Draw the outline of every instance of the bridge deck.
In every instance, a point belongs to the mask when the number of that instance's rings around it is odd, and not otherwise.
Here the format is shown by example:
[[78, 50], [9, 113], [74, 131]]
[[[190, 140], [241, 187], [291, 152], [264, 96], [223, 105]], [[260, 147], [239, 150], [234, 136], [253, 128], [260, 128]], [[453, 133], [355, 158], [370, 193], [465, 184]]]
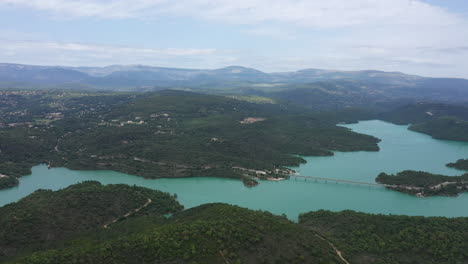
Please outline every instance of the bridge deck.
[[378, 186], [385, 187], [388, 185], [376, 183], [361, 182], [357, 181], [352, 181], [339, 179], [325, 178], [309, 176], [295, 175], [291, 175], [291, 177], [309, 179], [318, 180], [335, 182], [339, 182], [351, 184], [356, 184], [374, 186]]

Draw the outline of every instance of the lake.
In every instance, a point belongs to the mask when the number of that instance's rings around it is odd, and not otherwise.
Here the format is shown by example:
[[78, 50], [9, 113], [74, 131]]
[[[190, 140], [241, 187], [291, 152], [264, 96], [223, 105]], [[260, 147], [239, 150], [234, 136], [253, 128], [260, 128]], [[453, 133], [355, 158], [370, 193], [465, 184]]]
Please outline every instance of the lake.
[[[261, 181], [257, 187], [247, 188], [240, 181], [228, 179], [216, 178], [148, 179], [111, 171], [74, 171], [63, 168], [48, 169], [44, 164], [32, 168], [32, 175], [21, 177], [19, 186], [9, 189], [0, 191], [0, 206], [16, 201], [38, 189], [59, 189], [86, 180], [95, 180], [104, 184], [121, 183], [137, 185], [177, 194], [180, 202], [187, 208], [206, 203], [217, 202], [229, 203], [253, 209], [266, 210], [276, 214], [285, 214], [291, 219], [296, 219], [300, 213], [322, 209], [337, 211], [348, 209], [358, 211], [372, 213], [436, 216], [468, 216], [468, 192], [457, 197], [438, 197], [420, 198], [378, 187], [306, 181], [294, 178], [279, 182]], [[295, 169], [301, 175], [366, 182], [373, 183], [375, 178], [381, 172], [394, 173], [404, 170], [421, 170], [449, 175], [461, 175], [464, 171], [448, 168], [444, 164], [463, 158], [468, 158], [468, 143], [436, 140], [427, 135], [407, 130], [407, 126], [400, 126], [376, 120], [371, 120], [345, 126], [357, 132], [372, 135], [381, 139], [379, 152], [336, 152], [332, 157], [306, 157], [307, 163]]]

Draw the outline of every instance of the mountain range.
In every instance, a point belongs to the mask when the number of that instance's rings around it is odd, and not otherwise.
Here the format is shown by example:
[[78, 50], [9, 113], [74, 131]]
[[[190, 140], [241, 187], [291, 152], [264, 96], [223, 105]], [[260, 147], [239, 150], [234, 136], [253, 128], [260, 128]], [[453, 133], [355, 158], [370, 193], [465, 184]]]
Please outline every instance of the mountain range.
[[363, 71], [346, 71], [311, 69], [306, 69], [293, 72], [266, 73], [255, 69], [238, 66], [233, 66], [217, 69], [191, 69], [156, 67], [141, 65], [114, 65], [103, 67], [38, 66], [4, 63], [0, 63], [0, 89], [71, 89], [129, 91], [150, 91], [168, 88], [175, 89], [181, 89], [212, 93], [258, 95], [290, 101], [308, 106], [319, 100], [335, 100], [341, 106], [352, 106], [370, 102], [398, 99], [425, 100], [455, 102], [468, 102], [468, 80], [453, 78], [432, 78], [406, 74], [398, 72], [388, 72], [371, 70]]

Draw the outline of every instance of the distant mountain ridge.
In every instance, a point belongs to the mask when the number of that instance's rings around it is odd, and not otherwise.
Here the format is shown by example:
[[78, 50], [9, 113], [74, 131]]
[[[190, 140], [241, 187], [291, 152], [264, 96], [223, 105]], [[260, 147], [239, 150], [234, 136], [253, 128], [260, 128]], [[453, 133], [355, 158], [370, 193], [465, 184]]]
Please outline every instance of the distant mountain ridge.
[[312, 102], [320, 101], [321, 95], [326, 96], [329, 100], [339, 97], [340, 101], [345, 101], [347, 106], [355, 105], [370, 100], [383, 100], [404, 98], [420, 100], [464, 102], [468, 102], [468, 80], [456, 78], [432, 78], [406, 74], [399, 72], [388, 72], [372, 70], [360, 71], [347, 71], [312, 69], [306, 69], [293, 72], [266, 73], [255, 69], [239, 66], [231, 66], [218, 69], [192, 69], [160, 67], [141, 65], [114, 65], [103, 67], [38, 66], [6, 63], [0, 63], [0, 89], [100, 89], [122, 91], [149, 91], [167, 88], [226, 94], [242, 94], [275, 96], [295, 102], [295, 97], [308, 104], [308, 98], [312, 98]]
[[291, 83], [304, 83], [328, 80], [340, 80], [344, 79], [391, 83], [396, 84], [404, 84], [408, 85], [412, 82], [433, 78], [428, 78], [396, 72], [389, 72], [369, 70], [363, 71], [345, 71], [313, 69], [306, 69], [293, 72], [267, 73], [251, 68], [239, 66], [232, 66], [216, 69], [192, 69], [160, 67], [141, 65], [114, 65], [102, 67], [77, 67], [55, 66], [40, 66], [16, 64], [4, 63], [0, 63], [0, 81], [15, 81], [20, 82], [48, 80], [70, 82], [83, 81], [92, 83], [93, 79], [97, 79], [101, 78], [108, 79], [118, 78], [130, 80], [173, 81], [228, 81], [233, 80], [249, 82], [257, 82], [276, 83], [280, 82]]

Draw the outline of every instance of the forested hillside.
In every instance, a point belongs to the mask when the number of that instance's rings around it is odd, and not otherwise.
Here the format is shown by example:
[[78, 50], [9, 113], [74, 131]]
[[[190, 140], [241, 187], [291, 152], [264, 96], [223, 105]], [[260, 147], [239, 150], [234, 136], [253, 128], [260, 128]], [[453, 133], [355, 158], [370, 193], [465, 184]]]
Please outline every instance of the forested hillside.
[[456, 196], [460, 193], [468, 191], [468, 173], [460, 176], [448, 176], [419, 171], [412, 171], [406, 170], [393, 175], [389, 175], [385, 173], [380, 173], [376, 179], [376, 182], [387, 185], [388, 188], [422, 197], [438, 195], [447, 196]]
[[126, 185], [110, 185], [104, 186], [97, 182], [83, 182], [55, 192], [50, 190], [39, 190], [15, 203], [0, 207], [0, 261], [16, 256], [40, 250], [61, 246], [64, 241], [76, 238], [84, 233], [94, 229], [98, 229], [127, 214], [147, 204], [144, 208], [138, 211], [138, 215], [150, 214], [156, 217], [180, 211], [184, 208], [173, 197], [166, 193], [140, 187], [134, 187]]
[[416, 263], [439, 264], [467, 263], [468, 259], [468, 218], [421, 217], [376, 215], [347, 211], [339, 212], [319, 211], [300, 215], [300, 224], [315, 231], [329, 239], [339, 248], [350, 263], [368, 264], [373, 263], [396, 263], [403, 264]]
[[384, 113], [379, 117], [385, 120], [393, 123], [402, 125], [423, 123], [429, 121], [444, 117], [453, 117], [464, 120], [468, 120], [468, 106], [464, 105], [452, 104], [433, 103], [425, 102], [418, 102], [420, 103], [408, 104], [393, 110]]
[[454, 162], [447, 164], [448, 167], [457, 168], [455, 169], [463, 170], [467, 170], [468, 172], [468, 159], [460, 159], [455, 162]]
[[[465, 263], [468, 259], [468, 218], [421, 217], [374, 215], [349, 211], [337, 212], [319, 211], [302, 214], [296, 224], [283, 217], [224, 204], [206, 204], [183, 211], [172, 196], [145, 188], [116, 185], [103, 186], [95, 182], [85, 182], [55, 192], [42, 190], [32, 194], [20, 201], [0, 208], [2, 260], [6, 263], [158, 263], [166, 264], [193, 263], [346, 263], [338, 254], [350, 263]], [[11, 223], [6, 219], [15, 219]]]
[[468, 107], [465, 105], [455, 105], [435, 103], [417, 103], [415, 104], [411, 104], [389, 111], [382, 113], [378, 118], [398, 124], [411, 124], [409, 128], [411, 130], [427, 134], [437, 139], [463, 141], [468, 141]]
[[[284, 166], [295, 166], [305, 161], [296, 155], [332, 155], [332, 150], [347, 151], [367, 150], [378, 151], [377, 138], [355, 133], [346, 128], [334, 126], [340, 121], [356, 121], [359, 111], [341, 115], [324, 113], [312, 113], [297, 107], [280, 104], [258, 104], [221, 96], [205, 95], [180, 91], [165, 90], [157, 93], [133, 94], [97, 94], [71, 95], [67, 93], [51, 94], [47, 93], [33, 95], [39, 106], [50, 107], [45, 110], [37, 111], [25, 108], [16, 103], [24, 98], [20, 95], [8, 112], [3, 112], [13, 123], [5, 123], [0, 132], [0, 147], [2, 151], [0, 158], [4, 165], [0, 166], [0, 173], [15, 176], [27, 174], [32, 165], [44, 162], [52, 166], [76, 169], [100, 169], [113, 170], [152, 178], [173, 177], [213, 176], [239, 178], [246, 174], [273, 177], [286, 177], [290, 172]], [[21, 122], [16, 121], [16, 112], [20, 112]]]
[[409, 129], [415, 131], [431, 135], [433, 138], [447, 140], [451, 140], [468, 142], [468, 121], [453, 117], [443, 117], [432, 120], [423, 123], [415, 124], [409, 127]]
[[[18, 202], [0, 208], [2, 223], [0, 227], [2, 256], [5, 261], [7, 256], [12, 263], [191, 263], [341, 263], [333, 248], [326, 242], [317, 237], [313, 233], [282, 217], [259, 211], [254, 211], [224, 204], [208, 204], [177, 213], [182, 208], [171, 196], [155, 191], [142, 188], [119, 185], [103, 186], [93, 182], [86, 182], [56, 192], [48, 191], [39, 191]], [[114, 223], [106, 228], [105, 224], [120, 216], [120, 221]], [[170, 213], [174, 215], [168, 218], [162, 216]], [[152, 202], [143, 208], [149, 198]], [[125, 218], [128, 211], [134, 213]], [[142, 208], [139, 212], [134, 212], [136, 208]], [[12, 223], [6, 220], [13, 218]]]

